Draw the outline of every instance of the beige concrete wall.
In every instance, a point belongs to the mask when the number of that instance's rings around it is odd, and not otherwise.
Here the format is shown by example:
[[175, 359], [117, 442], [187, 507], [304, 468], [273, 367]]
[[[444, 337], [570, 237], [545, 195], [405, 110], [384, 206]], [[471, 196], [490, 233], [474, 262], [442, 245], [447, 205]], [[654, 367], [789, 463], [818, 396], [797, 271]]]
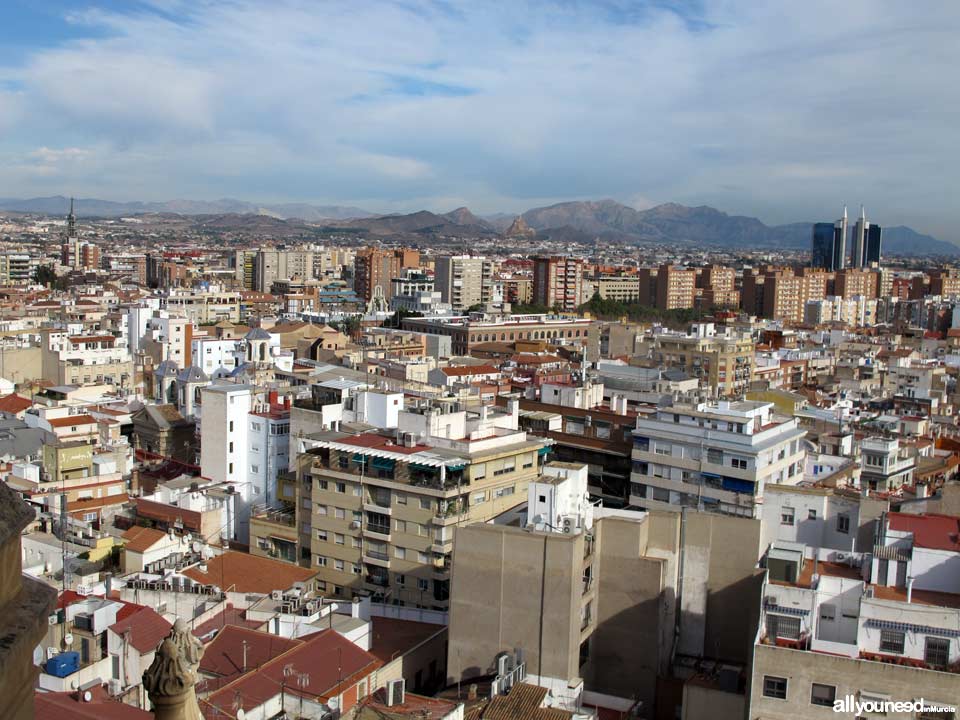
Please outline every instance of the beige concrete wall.
[[474, 525], [459, 529], [455, 541], [450, 618], [450, 638], [448, 656], [448, 680], [468, 679], [490, 672], [497, 653], [521, 648], [525, 651], [528, 673], [564, 679], [578, 678], [581, 576], [583, 556], [583, 537], [543, 533], [531, 533], [514, 528], [486, 525]]
[[585, 682], [590, 689], [607, 694], [641, 699], [648, 707], [652, 707], [656, 689], [656, 677], [662, 663], [664, 651], [660, 634], [666, 562], [661, 558], [643, 557], [647, 538], [647, 524], [605, 517], [595, 525], [596, 547], [595, 571], [597, 584], [596, 628], [590, 640], [589, 658], [582, 671]]
[[24, 383], [44, 377], [43, 368], [43, 355], [40, 347], [16, 348], [0, 347], [0, 376], [16, 384]]
[[[832, 708], [810, 705], [811, 684], [815, 682], [835, 686], [837, 699], [850, 695], [856, 697], [860, 691], [870, 691], [889, 696], [891, 700], [911, 701], [922, 698], [928, 701], [957, 704], [960, 700], [960, 674], [940, 672], [765, 645], [755, 645], [749, 717], [767, 720], [787, 720], [847, 717], [853, 717], [853, 713], [835, 713]], [[788, 679], [786, 700], [762, 697], [764, 674]], [[913, 714], [888, 713], [885, 717], [891, 720], [913, 718]]]

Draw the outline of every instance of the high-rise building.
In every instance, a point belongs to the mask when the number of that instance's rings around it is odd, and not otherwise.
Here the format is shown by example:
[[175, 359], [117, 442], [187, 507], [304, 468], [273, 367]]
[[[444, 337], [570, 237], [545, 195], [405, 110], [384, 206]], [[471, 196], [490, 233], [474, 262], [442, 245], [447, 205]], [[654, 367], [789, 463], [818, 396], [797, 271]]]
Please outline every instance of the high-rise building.
[[657, 272], [656, 307], [662, 310], [685, 309], [693, 307], [695, 292], [697, 271], [693, 269], [685, 269], [672, 265], [662, 265]]
[[384, 249], [372, 247], [367, 247], [357, 252], [354, 261], [354, 288], [357, 295], [365, 302], [369, 302], [374, 296], [374, 288], [379, 286], [385, 298], [389, 299], [392, 289], [391, 280], [399, 276], [402, 268], [419, 266], [419, 252], [415, 250], [403, 249]]
[[533, 304], [549, 307], [558, 307], [565, 312], [575, 310], [583, 301], [583, 260], [569, 257], [552, 256], [554, 257], [539, 257], [534, 259]]
[[493, 263], [487, 258], [462, 255], [460, 256], [441, 256], [436, 259], [435, 268], [435, 289], [440, 292], [441, 301], [450, 304], [455, 312], [461, 312], [475, 305], [486, 305], [491, 302]]
[[853, 228], [852, 235], [851, 267], [856, 268], [869, 267], [871, 263], [879, 263], [881, 259], [881, 226], [866, 221], [865, 210], [861, 205], [861, 215], [857, 220]]
[[847, 211], [845, 206], [843, 217], [832, 224], [828, 223], [815, 223], [813, 227], [811, 267], [821, 268], [833, 271], [844, 269], [846, 259]]

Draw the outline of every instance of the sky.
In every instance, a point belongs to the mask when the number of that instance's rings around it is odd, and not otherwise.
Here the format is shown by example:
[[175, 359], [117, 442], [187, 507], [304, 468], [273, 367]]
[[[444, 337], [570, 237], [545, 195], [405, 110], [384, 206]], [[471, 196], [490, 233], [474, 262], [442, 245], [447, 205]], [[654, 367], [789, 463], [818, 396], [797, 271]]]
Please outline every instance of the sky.
[[663, 202], [706, 204], [773, 223], [835, 219], [846, 205], [866, 205], [869, 218], [886, 225], [905, 224], [947, 240], [960, 241], [957, 203], [960, 150], [960, 86], [955, 47], [960, 31], [960, 2], [938, 0], [916, 4], [882, 0], [775, 2], [704, 0], [632, 2], [627, 0], [481, 1], [169, 0], [3, 0], [0, 4], [0, 198], [62, 194], [116, 200], [218, 199], [225, 196], [258, 202], [296, 201], [357, 205], [375, 212], [446, 211], [465, 204], [477, 213], [513, 212], [564, 200], [612, 198], [641, 209]]

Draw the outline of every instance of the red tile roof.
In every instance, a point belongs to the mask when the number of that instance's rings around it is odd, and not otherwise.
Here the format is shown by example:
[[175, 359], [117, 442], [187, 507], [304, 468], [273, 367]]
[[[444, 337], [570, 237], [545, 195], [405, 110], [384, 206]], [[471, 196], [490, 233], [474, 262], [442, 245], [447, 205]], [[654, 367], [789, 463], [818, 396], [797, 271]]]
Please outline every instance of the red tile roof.
[[103, 342], [116, 343], [117, 338], [111, 335], [105, 335], [101, 336], [72, 336], [68, 339], [74, 344], [98, 342]]
[[125, 549], [132, 552], [143, 553], [159, 541], [165, 537], [166, 533], [156, 529], [138, 526], [134, 526], [125, 531], [122, 536]]
[[403, 454], [410, 454], [431, 449], [431, 447], [426, 445], [418, 444], [413, 447], [407, 447], [401, 444], [397, 444], [393, 438], [375, 433], [365, 433], [360, 435], [339, 440], [341, 443], [369, 449], [380, 449]]
[[134, 500], [136, 507], [137, 515], [154, 520], [158, 520], [170, 523], [180, 520], [185, 528], [198, 531], [201, 529], [201, 512], [190, 510], [158, 502], [138, 498]]
[[459, 377], [486, 374], [496, 374], [500, 371], [488, 364], [481, 365], [444, 367], [440, 369], [444, 374], [450, 377]]
[[226, 626], [206, 648], [202, 657], [200, 665], [201, 672], [222, 677], [234, 677], [261, 666], [293, 648], [303, 644], [302, 640], [284, 638], [271, 634], [234, 626]]
[[33, 405], [32, 401], [15, 393], [0, 397], [0, 412], [5, 412], [13, 414], [19, 413], [29, 408]]
[[951, 551], [960, 553], [960, 517], [946, 515], [932, 514], [913, 515], [904, 513], [890, 512], [888, 516], [888, 527], [893, 530], [912, 533], [914, 546], [922, 548]]
[[[232, 711], [241, 708], [247, 711], [260, 706], [280, 693], [285, 685], [285, 693], [324, 701], [354, 685], [383, 665], [381, 661], [332, 630], [328, 629], [310, 636], [305, 642], [270, 661], [257, 670], [248, 672], [211, 695], [200, 705], [206, 716], [212, 718], [219, 709]], [[304, 673], [310, 679], [304, 688], [288, 679]], [[285, 679], [285, 671], [288, 667], [291, 672]]]
[[92, 697], [89, 702], [82, 700], [77, 692], [35, 692], [34, 715], [35, 720], [60, 720], [76, 718], [80, 720], [152, 720], [153, 715], [146, 711], [110, 698], [101, 686], [89, 689]]
[[259, 593], [266, 594], [274, 590], [284, 590], [292, 587], [295, 582], [303, 582], [316, 576], [315, 572], [286, 562], [251, 555], [231, 550], [206, 561], [207, 571], [203, 572], [196, 566], [184, 570], [182, 574], [202, 584], [219, 586], [223, 591], [228, 589], [244, 593]]
[[194, 628], [191, 632], [200, 639], [208, 641], [213, 638], [207, 636], [228, 626], [235, 626], [253, 630], [257, 630], [266, 625], [265, 621], [246, 619], [245, 610], [235, 607], [230, 603], [223, 610]]
[[145, 607], [110, 626], [110, 630], [116, 634], [122, 636], [128, 634], [130, 645], [143, 654], [155, 649], [159, 644], [170, 632], [171, 624], [150, 607]]
[[81, 425], [96, 424], [97, 421], [91, 416], [87, 414], [82, 415], [77, 415], [60, 418], [53, 418], [48, 421], [51, 426], [55, 428], [77, 426]]

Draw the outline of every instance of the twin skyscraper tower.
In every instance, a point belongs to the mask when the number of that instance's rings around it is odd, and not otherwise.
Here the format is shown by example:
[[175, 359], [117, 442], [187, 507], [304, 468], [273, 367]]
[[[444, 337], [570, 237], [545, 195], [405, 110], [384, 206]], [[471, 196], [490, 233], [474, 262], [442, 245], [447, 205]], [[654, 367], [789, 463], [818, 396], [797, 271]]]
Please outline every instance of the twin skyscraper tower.
[[867, 221], [864, 209], [862, 205], [860, 216], [854, 224], [851, 235], [851, 251], [848, 258], [847, 249], [848, 219], [846, 206], [842, 217], [834, 223], [815, 223], [813, 227], [811, 267], [834, 271], [850, 268], [869, 268], [873, 262], [879, 264], [881, 260], [881, 226]]

